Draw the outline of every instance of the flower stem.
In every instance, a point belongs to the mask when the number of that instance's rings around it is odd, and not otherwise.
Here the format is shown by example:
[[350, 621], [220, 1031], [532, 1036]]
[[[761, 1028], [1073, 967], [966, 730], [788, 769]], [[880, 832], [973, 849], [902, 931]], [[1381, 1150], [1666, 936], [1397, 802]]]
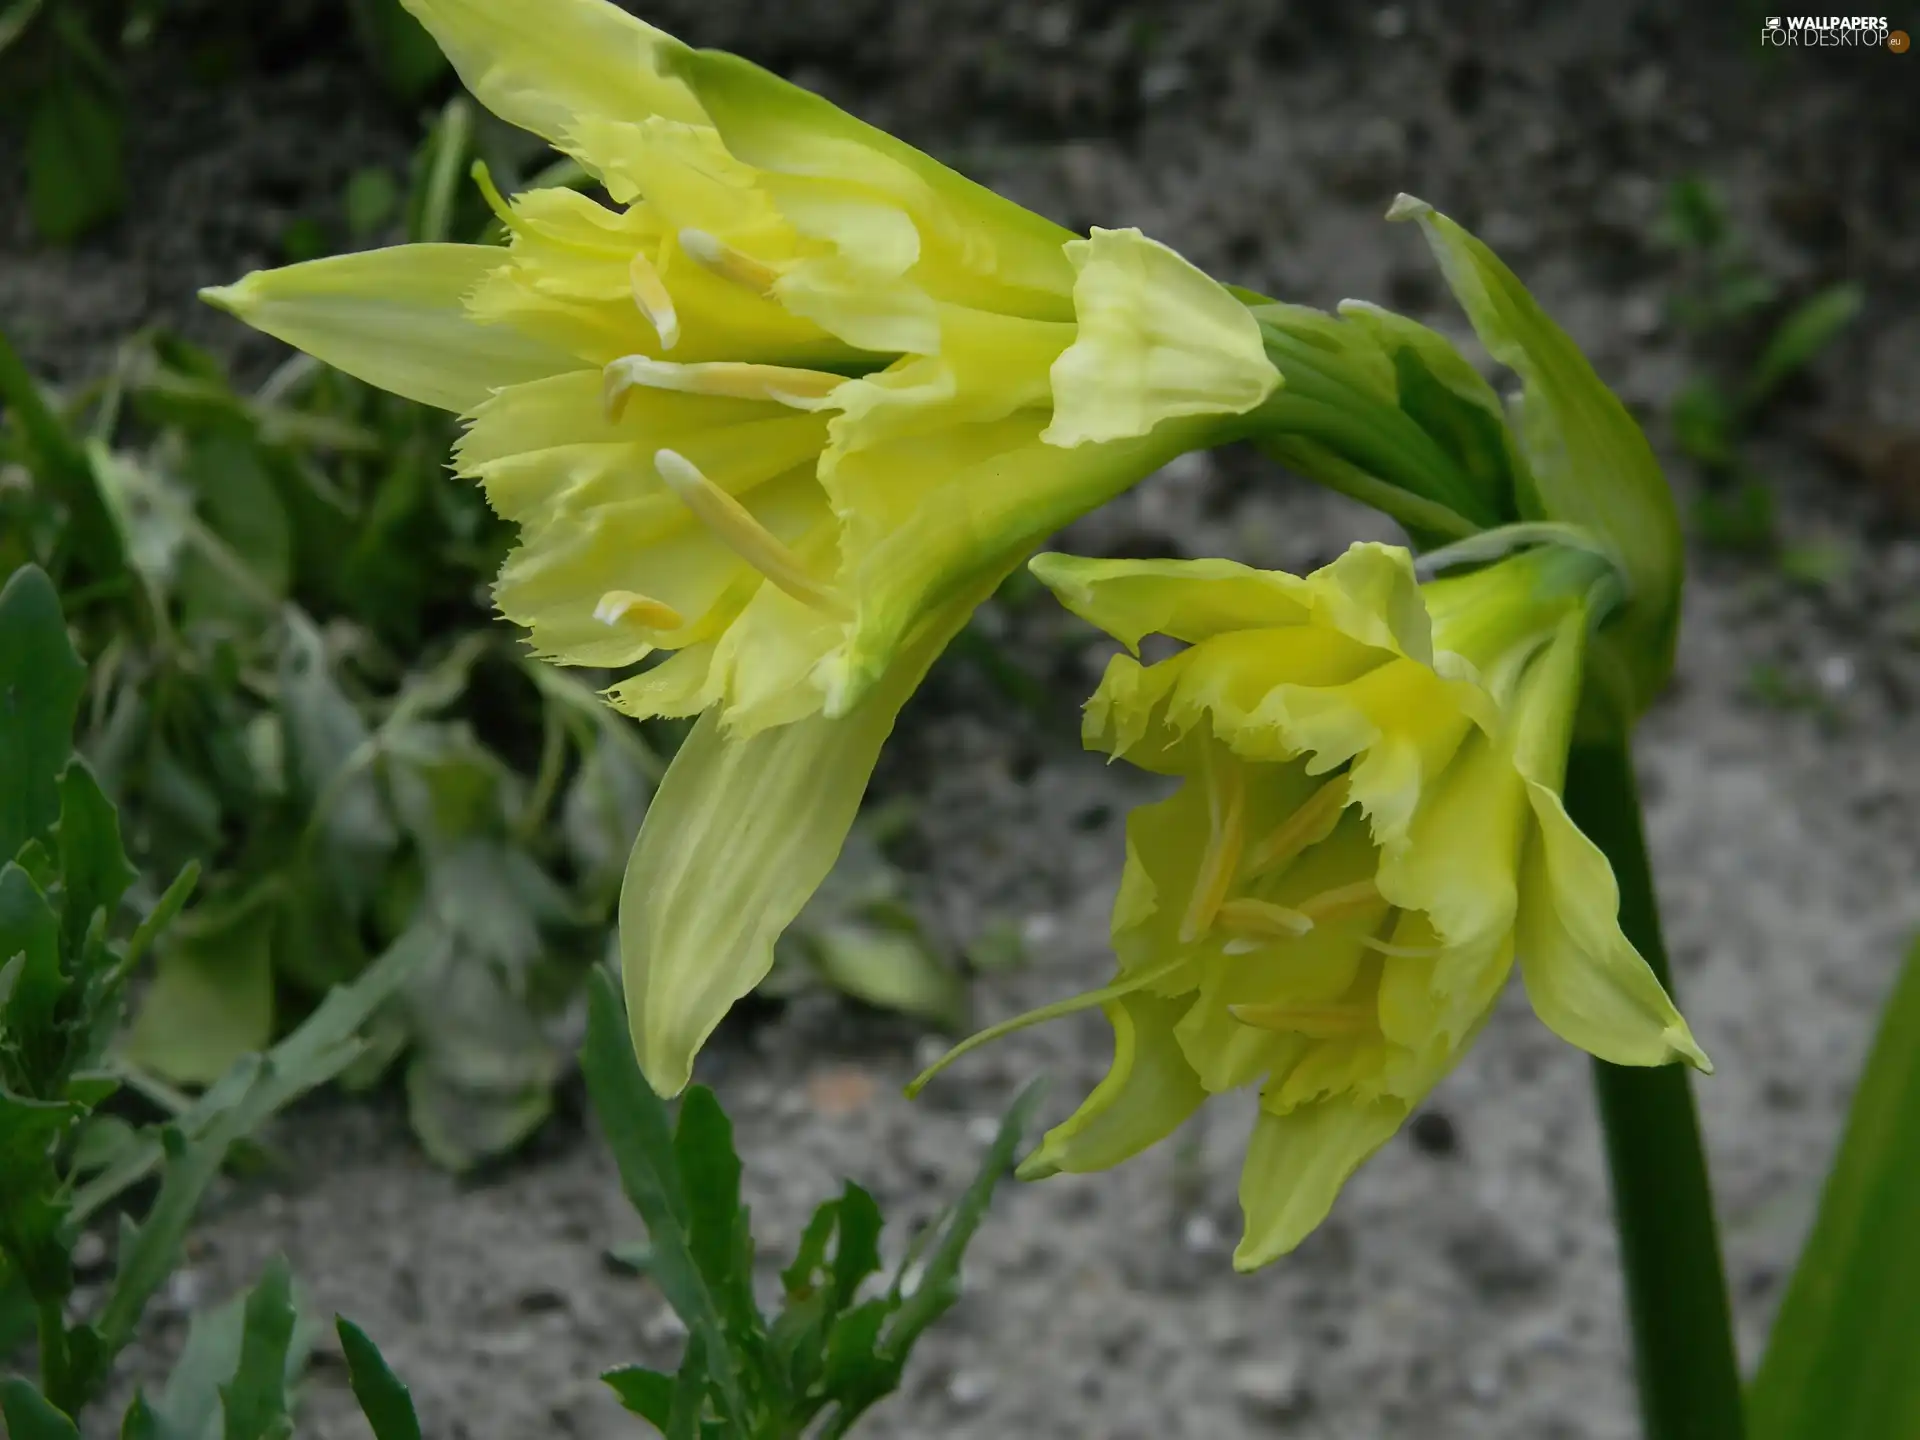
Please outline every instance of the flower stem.
[[[1678, 1065], [1641, 1069], [1595, 1062], [1595, 1080], [1608, 1157], [1646, 1440], [1739, 1440], [1743, 1433], [1742, 1393], [1708, 1173], [1687, 1069]], [[1628, 744], [1577, 745], [1569, 759], [1564, 795], [1571, 817], [1607, 855], [1620, 887], [1620, 926], [1672, 995]]]

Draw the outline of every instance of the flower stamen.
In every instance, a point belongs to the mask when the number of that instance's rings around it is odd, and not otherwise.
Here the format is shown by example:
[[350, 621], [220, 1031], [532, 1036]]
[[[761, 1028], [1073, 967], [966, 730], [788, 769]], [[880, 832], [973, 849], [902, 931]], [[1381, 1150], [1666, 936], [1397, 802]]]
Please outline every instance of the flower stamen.
[[1330, 1040], [1357, 1037], [1371, 1032], [1376, 1026], [1375, 1015], [1369, 1007], [1351, 1004], [1239, 1004], [1226, 1007], [1233, 1018], [1248, 1026], [1278, 1033], [1298, 1034], [1310, 1039]]
[[1250, 849], [1241, 870], [1241, 878], [1246, 879], [1267, 874], [1288, 864], [1307, 849], [1327, 838], [1350, 800], [1348, 778], [1342, 775], [1326, 783], [1296, 809], [1291, 815]]
[[764, 527], [741, 503], [709, 479], [688, 459], [674, 450], [663, 448], [655, 452], [654, 467], [662, 480], [721, 543], [727, 546], [768, 581], [797, 600], [838, 619], [851, 619], [852, 611], [840, 595], [811, 575], [797, 554]]
[[695, 228], [684, 228], [677, 233], [680, 247], [690, 258], [721, 277], [763, 296], [768, 295], [779, 278], [778, 270], [727, 245], [709, 232]]
[[686, 623], [681, 613], [666, 603], [632, 591], [613, 590], [604, 593], [593, 612], [595, 619], [610, 627], [626, 622], [644, 628], [660, 630], [679, 629]]
[[1179, 933], [1182, 943], [1193, 944], [1210, 930], [1237, 872], [1244, 840], [1245, 784], [1237, 766], [1231, 759], [1216, 761], [1211, 745], [1202, 748], [1202, 777], [1207, 790], [1210, 836]]
[[1297, 908], [1313, 922], [1320, 923], [1347, 918], [1363, 913], [1381, 903], [1382, 897], [1374, 879], [1367, 879], [1359, 882], [1326, 890], [1300, 902]]
[[634, 254], [629, 267], [631, 289], [636, 306], [657, 333], [662, 351], [673, 349], [679, 337], [679, 321], [672, 297], [656, 266], [643, 251]]
[[804, 410], [818, 410], [846, 377], [836, 374], [793, 367], [727, 361], [680, 364], [641, 355], [628, 355], [610, 362], [604, 369], [603, 403], [610, 419], [618, 419], [632, 390], [640, 387], [712, 396], [769, 401]]
[[1219, 906], [1215, 920], [1216, 925], [1238, 935], [1279, 939], [1299, 938], [1314, 929], [1314, 919], [1303, 911], [1259, 899], [1244, 897], [1226, 901]]

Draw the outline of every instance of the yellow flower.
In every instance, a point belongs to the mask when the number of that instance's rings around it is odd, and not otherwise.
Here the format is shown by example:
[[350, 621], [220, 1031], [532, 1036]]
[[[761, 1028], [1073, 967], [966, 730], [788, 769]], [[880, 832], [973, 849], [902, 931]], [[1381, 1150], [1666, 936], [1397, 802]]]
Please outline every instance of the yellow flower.
[[624, 670], [656, 658], [609, 693], [634, 716], [705, 714], [674, 763], [631, 862], [621, 915], [628, 995], [641, 1062], [662, 1091], [678, 1091], [707, 1032], [769, 968], [772, 942], [832, 864], [895, 712], [972, 608], [1046, 536], [1184, 450], [1226, 439], [1281, 382], [1246, 306], [1174, 253], [1130, 229], [1078, 238], [742, 59], [688, 48], [602, 0], [406, 0], [484, 104], [575, 157], [615, 201], [613, 209], [568, 189], [494, 199], [510, 245], [410, 245], [255, 274], [206, 298], [369, 383], [468, 415], [456, 462], [521, 531], [496, 587], [497, 604], [550, 660]]
[[1184, 782], [1177, 792], [1129, 817], [1126, 866], [1111, 925], [1120, 974], [1112, 985], [1013, 1024], [1101, 1003], [1116, 1032], [1111, 1074], [1024, 1165], [1025, 1176], [1108, 1168], [1164, 1137], [1211, 1094], [1259, 1083], [1261, 1102], [1240, 1185], [1247, 1226], [1235, 1264], [1253, 1269], [1290, 1250], [1323, 1219], [1347, 1176], [1388, 1138], [1473, 1040], [1517, 959], [1536, 1014], [1565, 1039], [1615, 1064], [1708, 1063], [1652, 972], [1618, 928], [1618, 892], [1605, 856], [1573, 825], [1559, 799], [1588, 628], [1614, 597], [1611, 563], [1581, 549], [1534, 548], [1466, 576], [1418, 584], [1405, 550], [1364, 544], [1305, 579], [1220, 561], [1132, 562], [1040, 555], [1031, 566], [1067, 606], [1134, 649], [1151, 632], [1186, 644], [1153, 666], [1117, 655], [1086, 712], [1087, 744]]

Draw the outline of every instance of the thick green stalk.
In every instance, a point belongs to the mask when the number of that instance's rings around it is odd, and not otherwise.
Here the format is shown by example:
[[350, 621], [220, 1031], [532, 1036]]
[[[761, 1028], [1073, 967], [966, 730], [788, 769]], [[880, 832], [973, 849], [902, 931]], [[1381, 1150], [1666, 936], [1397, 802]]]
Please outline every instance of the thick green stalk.
[[[1595, 1080], [1611, 1176], [1646, 1440], [1740, 1440], [1743, 1434], [1742, 1393], [1708, 1173], [1687, 1069], [1679, 1065], [1641, 1069], [1595, 1062]], [[1569, 761], [1564, 797], [1573, 820], [1606, 853], [1619, 885], [1621, 927], [1672, 994], [1628, 746], [1622, 743], [1575, 747]]]

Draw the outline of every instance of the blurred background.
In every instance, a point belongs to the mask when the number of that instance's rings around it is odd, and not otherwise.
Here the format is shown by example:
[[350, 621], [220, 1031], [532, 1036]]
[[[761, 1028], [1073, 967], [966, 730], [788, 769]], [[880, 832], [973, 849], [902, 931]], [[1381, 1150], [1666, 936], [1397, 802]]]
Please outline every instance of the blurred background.
[[[80, 744], [116, 801], [150, 891], [197, 855], [208, 873], [137, 1003], [126, 1050], [161, 1105], [272, 1038], [410, 926], [442, 929], [449, 958], [384, 1016], [377, 1054], [268, 1132], [270, 1163], [224, 1183], [143, 1333], [141, 1366], [164, 1369], [190, 1310], [245, 1283], [281, 1249], [324, 1309], [350, 1308], [450, 1435], [631, 1434], [598, 1371], [619, 1360], [670, 1361], [682, 1338], [664, 1304], [608, 1258], [635, 1236], [571, 1075], [581, 975], [603, 954], [624, 852], [678, 733], [624, 722], [593, 699], [598, 676], [531, 666], [485, 592], [511, 535], [444, 466], [453, 422], [315, 368], [193, 298], [252, 269], [410, 238], [480, 239], [491, 221], [466, 172], [481, 157], [503, 187], [574, 180], [549, 152], [476, 110], [395, 0], [16, 0], [0, 4], [0, 334], [55, 400], [72, 465], [28, 473], [16, 414], [0, 430], [0, 574], [59, 553], [67, 613], [92, 668]], [[1220, 277], [1302, 304], [1375, 299], [1473, 344], [1416, 235], [1382, 220], [1396, 192], [1413, 191], [1477, 231], [1521, 275], [1648, 427], [1683, 503], [1694, 565], [1677, 680], [1641, 731], [1640, 764], [1680, 1000], [1720, 1072], [1699, 1084], [1744, 1354], [1756, 1354], [1814, 1206], [1878, 1007], [1920, 914], [1920, 194], [1920, 59], [1883, 50], [1768, 49], [1756, 6], [941, 0], [664, 0], [632, 10], [689, 41], [744, 53], [1071, 227], [1136, 224]], [[1584, 1060], [1536, 1024], [1513, 993], [1469, 1058], [1296, 1256], [1252, 1278], [1230, 1272], [1244, 1111], [1218, 1105], [1122, 1172], [1004, 1189], [969, 1261], [969, 1293], [865, 1435], [1630, 1437], [1634, 1413], [1605, 1181]], [[909, 1106], [899, 1086], [956, 1034], [1098, 982], [1125, 812], [1150, 792], [1077, 750], [1076, 713], [1109, 651], [1018, 580], [984, 609], [901, 721], [848, 859], [787, 944], [770, 987], [728, 1022], [701, 1065], [735, 1118], [759, 1233], [786, 1249], [810, 1205], [852, 1175], [908, 1222], [959, 1189], [1020, 1082], [1050, 1072], [1056, 1117], [1106, 1071], [1108, 1034], [1096, 1016], [1023, 1033], [967, 1061]], [[1062, 537], [1063, 547], [1110, 555], [1216, 555], [1301, 570], [1394, 527], [1240, 452], [1186, 458]], [[312, 1434], [357, 1434], [341, 1368], [322, 1350], [307, 1389]]]

